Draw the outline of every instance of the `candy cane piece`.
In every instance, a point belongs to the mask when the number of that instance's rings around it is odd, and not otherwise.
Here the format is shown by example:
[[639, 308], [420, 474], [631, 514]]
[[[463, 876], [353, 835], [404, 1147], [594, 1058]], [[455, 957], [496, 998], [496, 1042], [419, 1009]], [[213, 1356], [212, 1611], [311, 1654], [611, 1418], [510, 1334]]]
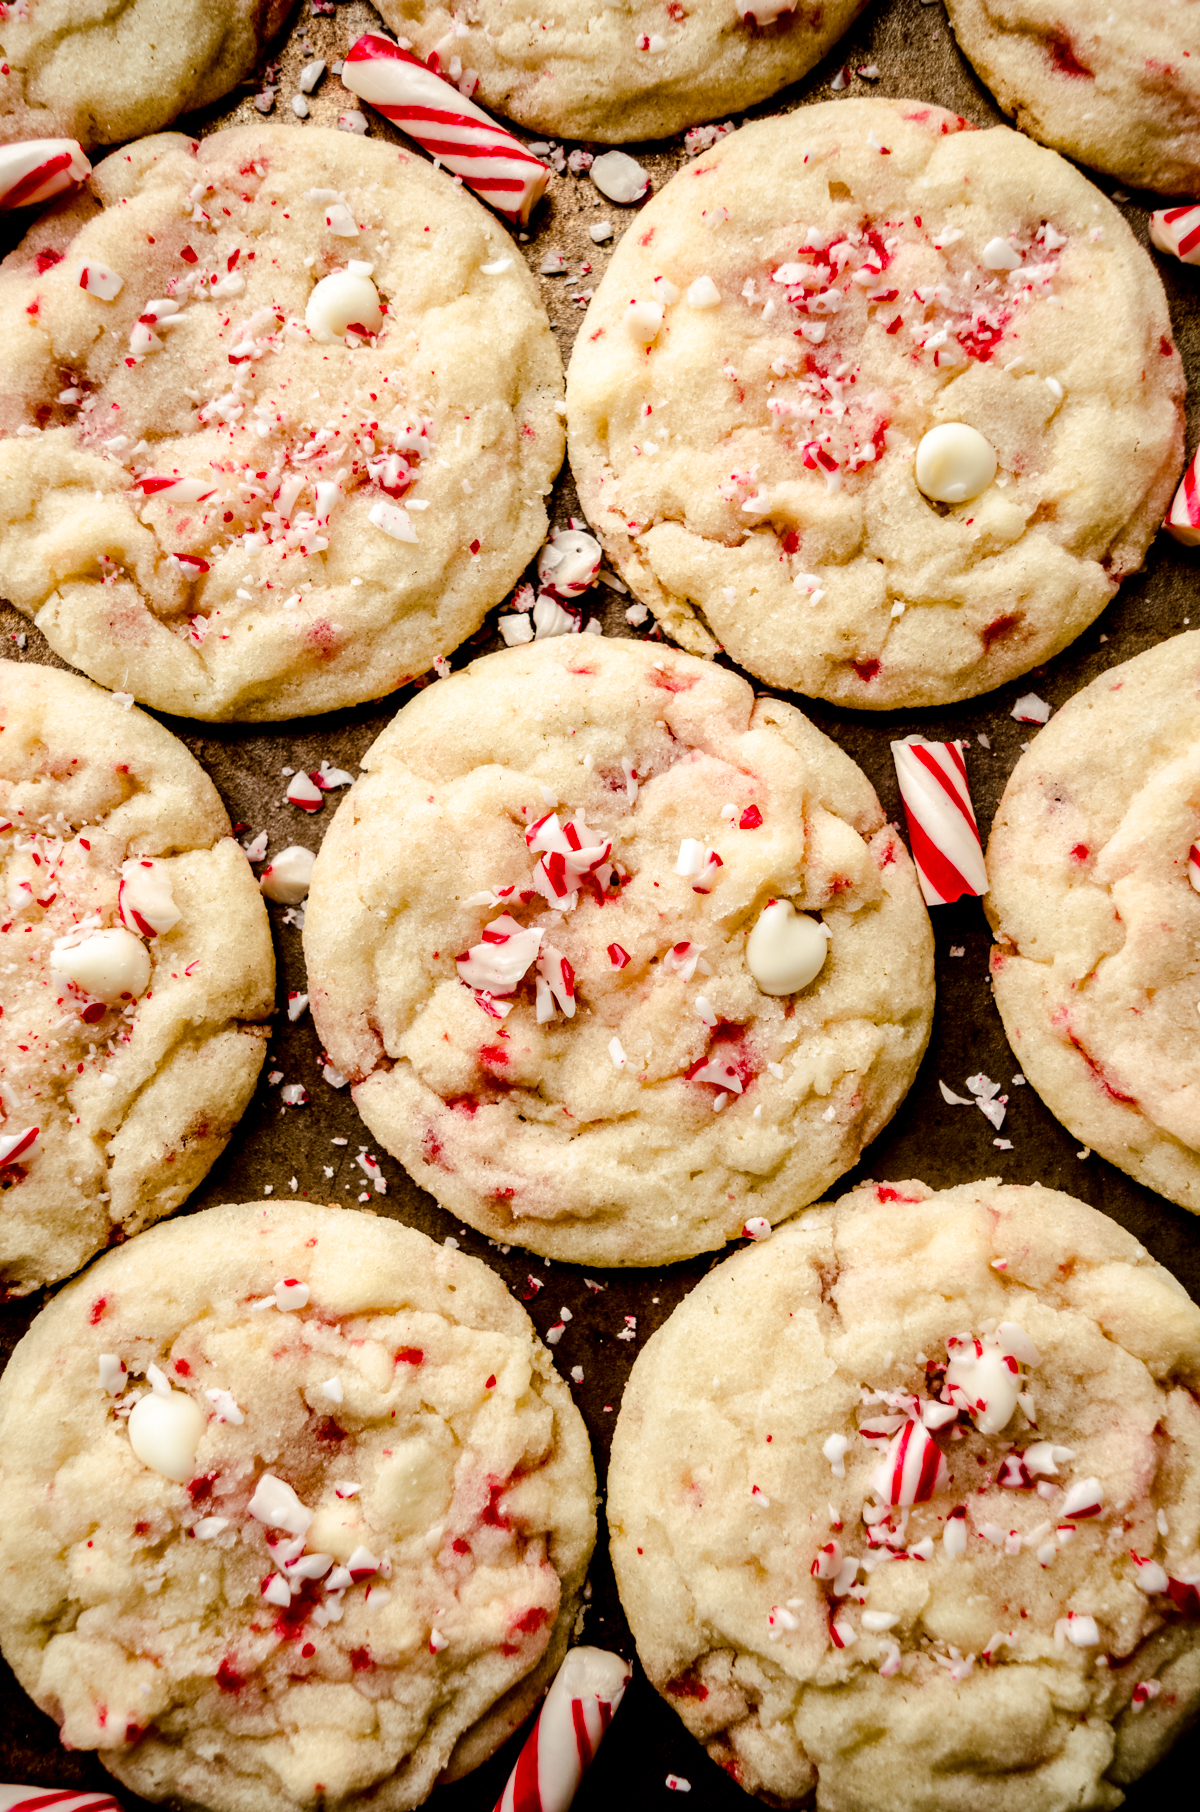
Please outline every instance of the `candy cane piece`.
[[1200, 264], [1200, 205], [1174, 207], [1153, 212], [1150, 219], [1149, 231], [1152, 244], [1159, 250], [1174, 256], [1186, 264]]
[[964, 896], [978, 896], [988, 892], [988, 880], [963, 757], [964, 742], [929, 743], [919, 736], [891, 745], [923, 897], [928, 907], [953, 902]]
[[119, 1804], [110, 1794], [97, 1791], [65, 1790], [24, 1785], [0, 1784], [0, 1812], [122, 1812]]
[[352, 45], [343, 63], [342, 80], [349, 89], [389, 118], [508, 219], [524, 227], [547, 186], [550, 171], [501, 126], [409, 52], [382, 35], [367, 32]]
[[0, 1136], [0, 1166], [11, 1164], [24, 1155], [31, 1149], [38, 1137], [40, 1128], [35, 1126], [15, 1134]]
[[1190, 547], [1200, 545], [1200, 477], [1197, 469], [1200, 453], [1199, 448], [1188, 465], [1164, 523], [1167, 532], [1182, 545]]
[[908, 1505], [929, 1500], [945, 1483], [948, 1475], [945, 1459], [920, 1422], [910, 1420], [892, 1442], [884, 1461], [870, 1476], [869, 1486], [884, 1502], [894, 1505]]
[[81, 183], [90, 175], [92, 166], [77, 141], [66, 139], [39, 139], [0, 146], [0, 208], [9, 209], [41, 203], [66, 190]]
[[621, 1701], [632, 1669], [615, 1654], [588, 1647], [571, 1648], [548, 1692], [536, 1722], [494, 1812], [567, 1812], [582, 1779]]

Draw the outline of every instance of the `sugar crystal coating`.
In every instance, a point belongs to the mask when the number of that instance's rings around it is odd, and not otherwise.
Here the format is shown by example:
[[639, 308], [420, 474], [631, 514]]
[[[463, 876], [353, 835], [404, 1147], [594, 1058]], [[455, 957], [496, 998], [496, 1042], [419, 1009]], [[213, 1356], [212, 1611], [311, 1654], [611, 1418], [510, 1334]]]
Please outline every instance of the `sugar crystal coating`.
[[[1100, 613], [1123, 577], [1137, 569], [1168, 505], [1182, 458], [1182, 372], [1159, 276], [1115, 207], [1066, 162], [1005, 128], [977, 132], [946, 111], [917, 102], [848, 99], [801, 108], [725, 136], [651, 198], [614, 253], [575, 343], [568, 383], [569, 448], [582, 506], [611, 563], [669, 634], [697, 653], [722, 649], [766, 682], [863, 709], [924, 705], [977, 695], [1055, 654]], [[915, 462], [925, 437], [954, 427], [987, 442], [999, 462], [979, 493], [950, 484], [923, 495]], [[691, 290], [704, 278], [720, 293], [720, 307], [694, 307]], [[663, 303], [664, 280], [680, 299]]]
[[[642, 1349], [625, 1390], [609, 1469], [608, 1510], [618, 1586], [647, 1675], [717, 1762], [767, 1803], [881, 1808], [904, 1804], [944, 1812], [979, 1803], [1003, 1812], [1120, 1804], [1120, 1790], [1160, 1758], [1200, 1704], [1200, 1312], [1173, 1278], [1109, 1218], [1049, 1189], [978, 1183], [936, 1194], [917, 1181], [865, 1185], [713, 1269]], [[990, 1416], [962, 1403], [950, 1367], [974, 1347], [1012, 1359], [1029, 1407], [1009, 1396]]]
[[[925, 1044], [932, 997], [929, 929], [908, 858], [860, 771], [792, 707], [755, 698], [740, 677], [654, 644], [566, 636], [486, 657], [422, 692], [377, 740], [323, 838], [303, 930], [312, 1010], [322, 1043], [374, 1135], [449, 1209], [497, 1239], [580, 1262], [652, 1264], [736, 1239], [752, 1215], [774, 1222], [799, 1209], [853, 1161], [905, 1092]], [[747, 937], [771, 900], [821, 916], [819, 975], [786, 997], [761, 991], [747, 960]]]
[[[402, 1812], [423, 1802], [445, 1767], [465, 1773], [520, 1726], [560, 1664], [575, 1617], [594, 1538], [594, 1479], [584, 1426], [525, 1315], [486, 1266], [398, 1224], [335, 1208], [258, 1204], [214, 1209], [155, 1228], [100, 1260], [36, 1319], [0, 1381], [0, 1644], [26, 1690], [57, 1718], [71, 1747], [93, 1751], [132, 1793], [186, 1795], [216, 1812], [234, 1812], [251, 1798], [298, 1811], [319, 1801]], [[253, 1311], [280, 1277], [308, 1286], [309, 1305], [284, 1316]], [[335, 1369], [345, 1396], [335, 1407], [320, 1388]]]
[[[420, 673], [476, 629], [543, 541], [544, 499], [562, 457], [560, 360], [531, 276], [518, 258], [499, 276], [482, 271], [512, 244], [491, 215], [447, 178], [395, 147], [316, 127], [300, 132], [265, 125], [217, 132], [198, 143], [167, 133], [103, 160], [84, 195], [38, 223], [0, 268], [0, 318], [12, 384], [22, 395], [0, 441], [0, 590], [42, 628], [55, 651], [99, 680], [173, 713], [216, 719], [284, 718], [378, 697]], [[124, 279], [114, 300], [79, 286], [79, 266], [96, 261]], [[352, 245], [330, 222], [335, 194], [359, 227]]]

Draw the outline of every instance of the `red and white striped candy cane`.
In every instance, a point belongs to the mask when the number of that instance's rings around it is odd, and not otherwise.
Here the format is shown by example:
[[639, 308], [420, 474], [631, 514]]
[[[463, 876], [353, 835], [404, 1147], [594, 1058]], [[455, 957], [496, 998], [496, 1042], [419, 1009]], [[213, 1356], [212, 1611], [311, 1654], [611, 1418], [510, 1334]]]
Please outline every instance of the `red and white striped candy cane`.
[[884, 1461], [870, 1474], [869, 1485], [885, 1503], [901, 1506], [927, 1501], [945, 1484], [948, 1475], [945, 1458], [920, 1422], [909, 1419], [891, 1443]]
[[92, 165], [76, 141], [65, 139], [42, 139], [14, 143], [0, 146], [0, 208], [10, 209], [42, 203], [62, 192], [83, 182], [91, 172]]
[[119, 1803], [110, 1795], [101, 1791], [65, 1790], [24, 1785], [0, 1784], [0, 1812], [122, 1812]]
[[928, 906], [950, 903], [962, 897], [983, 895], [989, 889], [978, 827], [970, 796], [962, 742], [929, 743], [919, 736], [891, 745], [923, 897]]
[[1150, 238], [1156, 248], [1178, 258], [1185, 264], [1200, 264], [1200, 205], [1172, 207], [1152, 213], [1150, 221]]
[[1200, 545], [1200, 474], [1197, 469], [1200, 462], [1200, 448], [1188, 465], [1164, 523], [1167, 532], [1181, 544], [1189, 547]]
[[536, 1722], [494, 1812], [566, 1812], [622, 1698], [632, 1669], [614, 1654], [589, 1647], [571, 1648], [550, 1688]]
[[549, 183], [549, 170], [502, 127], [409, 52], [381, 34], [367, 33], [357, 40], [346, 55], [342, 72], [343, 84], [390, 119], [509, 220], [524, 226]]
[[6, 1135], [0, 1135], [0, 1166], [13, 1163], [31, 1149], [39, 1135], [40, 1127], [34, 1126], [17, 1133]]

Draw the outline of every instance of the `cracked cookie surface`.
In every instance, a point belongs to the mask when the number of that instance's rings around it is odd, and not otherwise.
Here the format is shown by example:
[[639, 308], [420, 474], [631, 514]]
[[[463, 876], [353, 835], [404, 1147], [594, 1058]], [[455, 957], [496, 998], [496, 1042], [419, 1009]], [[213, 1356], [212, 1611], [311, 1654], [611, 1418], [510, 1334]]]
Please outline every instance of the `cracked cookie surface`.
[[[776, 1221], [811, 1201], [852, 1163], [892, 1114], [913, 1079], [927, 1039], [933, 1004], [932, 935], [908, 856], [861, 770], [792, 706], [754, 695], [741, 677], [657, 644], [568, 636], [489, 656], [422, 691], [378, 738], [326, 835], [315, 870], [303, 930], [313, 1016], [325, 1047], [374, 1135], [445, 1208], [497, 1239], [575, 1262], [651, 1265], [722, 1245], [752, 1216]], [[747, 936], [773, 898], [820, 918], [831, 941], [815, 979], [789, 996], [761, 993], [747, 962]]]
[[[568, 377], [569, 450], [583, 508], [618, 570], [672, 636], [697, 653], [722, 648], [766, 682], [861, 709], [927, 705], [981, 694], [1057, 653], [1100, 613], [1125, 575], [1136, 570], [1169, 502], [1182, 457], [1182, 373], [1159, 276], [1112, 204], [1067, 163], [1004, 127], [981, 132], [924, 103], [867, 99], [820, 104], [740, 129], [679, 173], [645, 207], [614, 253], [578, 335]], [[928, 430], [959, 421], [983, 434], [999, 461], [993, 480], [969, 502], [933, 503], [916, 485], [915, 454]]]
[[712, 1270], [640, 1352], [624, 1394], [608, 1475], [608, 1515], [619, 1591], [649, 1677], [694, 1734], [743, 1787], [777, 1805], [841, 1808], [1063, 1812], [1079, 1805], [1112, 1808], [1190, 1723], [1200, 1695], [1200, 1313], [1177, 1282], [1114, 1222], [1058, 1191], [981, 1182], [939, 1193], [909, 1182], [864, 1186]]
[[283, 25], [294, 0], [57, 0], [15, 0], [0, 12], [0, 143], [65, 135], [88, 149], [159, 132], [181, 113], [210, 104], [233, 89], [252, 69], [262, 48]]
[[[132, 1792], [233, 1812], [339, 1804], [401, 1812], [422, 1803], [445, 1768], [453, 1777], [477, 1765], [522, 1722], [563, 1657], [595, 1537], [594, 1472], [583, 1422], [526, 1315], [486, 1266], [395, 1222], [337, 1207], [263, 1203], [221, 1207], [151, 1230], [65, 1288], [34, 1322], [0, 1380], [0, 1641], [19, 1679], [75, 1749], [91, 1749]], [[144, 1459], [146, 1402], [188, 1432], [167, 1474]]]
[[[40, 626], [55, 651], [93, 677], [164, 710], [205, 719], [278, 719], [347, 705], [391, 691], [472, 634], [539, 545], [547, 525], [543, 499], [562, 460], [561, 363], [533, 279], [502, 229], [476, 200], [407, 151], [333, 130], [261, 127], [221, 131], [199, 142], [162, 134], [105, 159], [82, 197], [42, 219], [0, 269], [0, 324], [9, 383], [0, 405], [0, 591]], [[334, 318], [315, 292], [327, 283], [356, 304]]]
[[[274, 960], [264, 902], [214, 786], [185, 747], [159, 724], [77, 676], [30, 663], [0, 662], [0, 991], [0, 1151], [0, 1281], [14, 1295], [69, 1274], [99, 1249], [171, 1211], [196, 1187], [225, 1146], [252, 1095], [264, 1056], [274, 996]], [[116, 951], [116, 972], [85, 962], [97, 936]]]
[[1015, 766], [998, 809], [986, 857], [991, 890], [984, 904], [997, 938], [991, 961], [994, 994], [1010, 1043], [1030, 1083], [1073, 1135], [1145, 1184], [1183, 1206], [1200, 1212], [1200, 1109], [1194, 1077], [1200, 1057], [1200, 894], [1189, 878], [1193, 848], [1200, 840], [1200, 632], [1176, 636], [1100, 676], [1059, 710]]
[[947, 0], [950, 19], [962, 50], [1003, 107], [1031, 136], [1092, 166], [1140, 186], [1168, 194], [1194, 195], [1200, 174], [1200, 14], [1194, 4], [1177, 5], [1168, 0]]
[[626, 0], [597, 9], [589, 0], [563, 0], [546, 19], [529, 0], [479, 0], [467, 12], [429, 0], [383, 0], [378, 10], [396, 33], [410, 39], [422, 57], [435, 51], [447, 71], [453, 58], [480, 78], [476, 98], [528, 127], [556, 135], [609, 143], [658, 138], [764, 99], [810, 71], [864, 8], [865, 0], [796, 0], [785, 12], [772, 0], [758, 10], [781, 13], [758, 26], [729, 0], [691, 0], [687, 7], [650, 0]]

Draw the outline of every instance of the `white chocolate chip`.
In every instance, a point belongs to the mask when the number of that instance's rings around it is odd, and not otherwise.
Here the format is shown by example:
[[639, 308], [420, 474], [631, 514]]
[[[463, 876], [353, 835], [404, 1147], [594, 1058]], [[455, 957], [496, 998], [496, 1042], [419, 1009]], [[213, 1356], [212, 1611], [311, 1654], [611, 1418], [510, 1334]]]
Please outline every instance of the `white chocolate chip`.
[[332, 343], [342, 338], [350, 328], [360, 328], [369, 333], [377, 333], [383, 324], [383, 314], [377, 289], [372, 280], [372, 266], [360, 260], [351, 260], [344, 271], [333, 272], [315, 285], [305, 310], [305, 322], [314, 339], [322, 343]]
[[110, 1004], [125, 996], [139, 999], [149, 984], [151, 969], [150, 959], [142, 940], [123, 927], [96, 932], [78, 941], [72, 938], [56, 939], [53, 947], [52, 968], [54, 973], [101, 1000]]
[[789, 900], [771, 902], [762, 912], [747, 940], [746, 951], [747, 965], [761, 992], [774, 996], [791, 995], [808, 986], [825, 964], [830, 935], [827, 925], [806, 914], [797, 914]]
[[918, 446], [915, 465], [916, 482], [920, 490], [932, 500], [953, 503], [968, 501], [984, 492], [995, 476], [998, 462], [994, 448], [978, 430], [964, 423], [943, 423], [926, 433]]
[[192, 1476], [197, 1448], [206, 1426], [205, 1415], [188, 1395], [168, 1388], [165, 1395], [153, 1390], [135, 1403], [127, 1423], [130, 1445], [137, 1458], [147, 1467], [178, 1483], [184, 1483]]

